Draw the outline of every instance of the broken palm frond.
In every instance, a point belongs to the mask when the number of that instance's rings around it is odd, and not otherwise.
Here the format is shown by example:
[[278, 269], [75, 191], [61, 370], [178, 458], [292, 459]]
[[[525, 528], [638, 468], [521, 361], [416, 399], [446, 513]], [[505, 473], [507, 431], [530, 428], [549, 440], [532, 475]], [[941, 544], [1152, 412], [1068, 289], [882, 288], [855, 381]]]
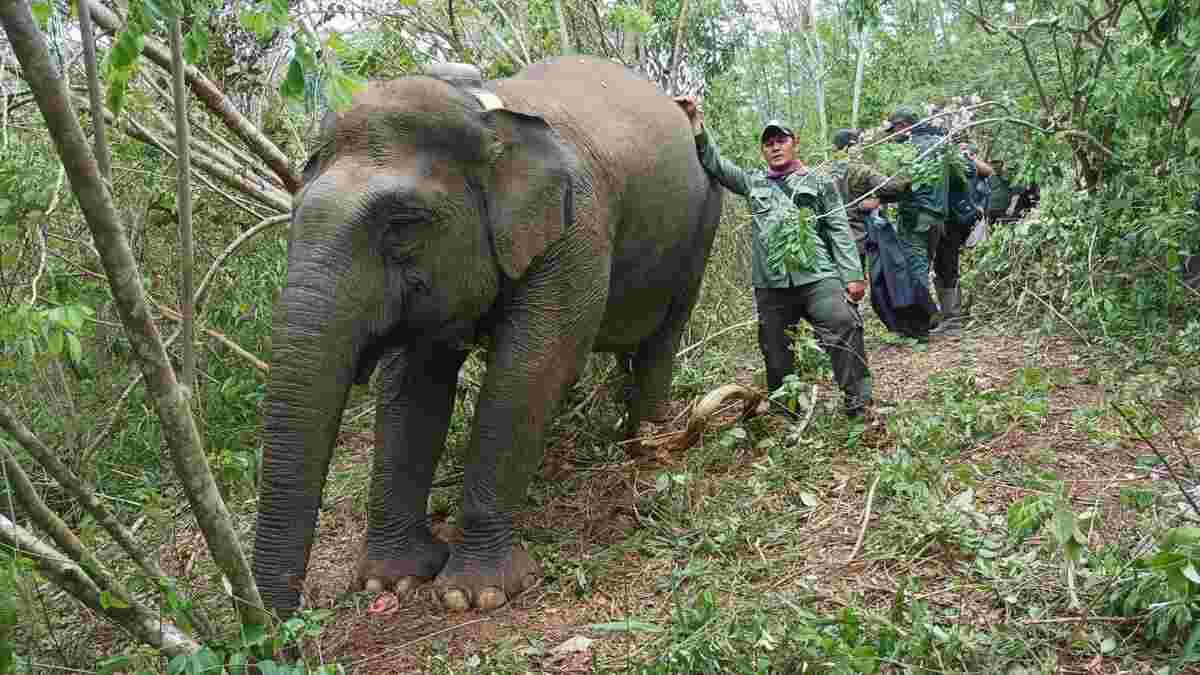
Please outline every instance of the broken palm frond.
[[742, 419], [755, 409], [763, 398], [762, 394], [748, 387], [737, 384], [726, 384], [706, 394], [693, 408], [685, 429], [631, 440], [627, 442], [639, 441], [642, 447], [655, 449], [656, 452], [672, 452], [686, 449], [696, 442], [712, 418], [731, 401], [743, 401]]

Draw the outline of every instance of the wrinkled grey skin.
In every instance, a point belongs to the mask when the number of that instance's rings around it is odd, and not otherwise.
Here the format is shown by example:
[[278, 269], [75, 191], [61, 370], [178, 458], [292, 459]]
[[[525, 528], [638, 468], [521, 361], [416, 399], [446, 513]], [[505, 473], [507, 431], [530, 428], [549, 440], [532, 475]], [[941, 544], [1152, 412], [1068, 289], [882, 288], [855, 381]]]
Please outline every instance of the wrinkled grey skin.
[[[254, 574], [267, 607], [284, 616], [297, 607], [330, 458], [350, 385], [379, 369], [375, 449], [366, 544], [358, 564], [358, 587], [410, 589], [433, 578], [442, 603], [450, 609], [497, 608], [536, 579], [538, 566], [515, 541], [513, 520], [542, 456], [545, 430], [566, 388], [576, 379], [589, 351], [609, 351], [630, 356], [634, 370], [630, 429], [664, 414], [677, 344], [695, 301], [720, 212], [720, 192], [702, 171], [685, 114], [653, 85], [608, 60], [573, 57], [533, 65], [514, 78], [486, 84], [506, 105], [486, 112], [475, 97], [441, 79], [419, 76], [370, 85], [346, 112], [326, 121], [322, 148], [305, 166], [304, 187], [295, 200], [286, 284], [276, 307], [271, 372], [264, 418], [265, 449], [254, 557]], [[432, 478], [443, 449], [465, 348], [480, 339], [488, 344], [487, 369], [465, 458], [461, 542], [450, 547], [431, 536], [426, 509]]]

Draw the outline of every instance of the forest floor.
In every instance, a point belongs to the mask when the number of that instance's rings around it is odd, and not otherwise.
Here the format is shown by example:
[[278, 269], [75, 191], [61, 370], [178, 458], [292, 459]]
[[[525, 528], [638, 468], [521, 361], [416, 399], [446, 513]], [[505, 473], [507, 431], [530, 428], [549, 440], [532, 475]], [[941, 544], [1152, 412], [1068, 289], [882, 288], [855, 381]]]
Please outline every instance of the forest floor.
[[[1181, 493], [1147, 443], [1129, 434], [1111, 401], [1149, 400], [1140, 415], [1156, 447], [1176, 466], [1198, 451], [1196, 407], [1172, 395], [1154, 376], [1138, 377], [1073, 340], [975, 328], [959, 339], [917, 347], [888, 340], [875, 323], [868, 343], [877, 396], [898, 404], [888, 416], [865, 423], [847, 423], [827, 376], [808, 378], [820, 391], [809, 425], [792, 445], [784, 441], [800, 421], [767, 416], [740, 422], [735, 411], [714, 423], [698, 444], [664, 462], [628, 459], [612, 431], [618, 412], [602, 391], [569, 404], [577, 416], [560, 419], [519, 526], [546, 575], [541, 584], [496, 613], [446, 614], [424, 593], [386, 614], [368, 611], [373, 595], [346, 593], [363, 533], [372, 438], [369, 432], [344, 432], [310, 565], [307, 605], [336, 610], [307, 652], [313, 661], [338, 662], [350, 673], [582, 672], [974, 672], [1151, 673], [1165, 665], [1180, 640], [1159, 648], [1149, 639], [1164, 619], [1145, 609], [1116, 617], [1110, 606], [1133, 557], [1152, 548], [1157, 533], [1186, 519]], [[759, 364], [751, 330], [689, 363], [750, 384]], [[437, 489], [433, 501], [450, 510], [460, 486]], [[679, 408], [710, 387], [695, 381], [683, 388]], [[1062, 545], [1063, 522], [1074, 537], [1083, 547]]]
[[[368, 414], [349, 414], [334, 460], [305, 588], [306, 607], [333, 610], [303, 650], [309, 664], [337, 662], [349, 673], [753, 673], [869, 672], [1158, 673], [1179, 654], [1190, 624], [1185, 603], [1173, 601], [1164, 574], [1132, 562], [1155, 552], [1167, 528], [1198, 524], [1167, 465], [1195, 486], [1200, 455], [1200, 400], [1179, 373], [1152, 366], [1135, 368], [1074, 339], [974, 326], [960, 339], [917, 346], [892, 339], [872, 317], [868, 324], [868, 347], [877, 397], [895, 403], [887, 414], [864, 422], [847, 422], [821, 354], [801, 337], [798, 414], [740, 419], [737, 407], [726, 410], [689, 450], [655, 458], [631, 458], [618, 433], [620, 409], [611, 361], [595, 361], [563, 407], [519, 525], [525, 544], [543, 567], [544, 581], [497, 612], [449, 614], [424, 591], [398, 605], [390, 597], [348, 591], [364, 534], [372, 443]], [[761, 362], [751, 325], [690, 351], [675, 375], [676, 408], [682, 413], [701, 395], [731, 381], [761, 387]], [[436, 521], [450, 523], [461, 489], [455, 449], [465, 438], [470, 402], [460, 402], [431, 503]], [[203, 585], [211, 575], [199, 533], [181, 529], [174, 538], [174, 558], [191, 549], [188, 565], [171, 573]], [[252, 532], [253, 501], [235, 507], [247, 533]], [[1130, 430], [1127, 414], [1151, 442]]]

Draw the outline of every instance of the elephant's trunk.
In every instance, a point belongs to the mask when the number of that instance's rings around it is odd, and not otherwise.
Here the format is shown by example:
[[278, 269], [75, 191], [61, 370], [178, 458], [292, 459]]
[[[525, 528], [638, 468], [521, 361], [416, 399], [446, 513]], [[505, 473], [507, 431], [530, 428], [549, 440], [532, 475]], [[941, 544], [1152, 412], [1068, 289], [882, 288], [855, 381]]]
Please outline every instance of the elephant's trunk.
[[277, 306], [272, 341], [272, 369], [264, 410], [263, 433], [264, 449], [253, 571], [266, 608], [285, 616], [298, 607], [298, 595], [304, 579], [330, 459], [361, 350], [361, 342], [338, 288], [346, 288], [326, 265], [297, 263], [295, 259], [290, 262], [288, 280]]

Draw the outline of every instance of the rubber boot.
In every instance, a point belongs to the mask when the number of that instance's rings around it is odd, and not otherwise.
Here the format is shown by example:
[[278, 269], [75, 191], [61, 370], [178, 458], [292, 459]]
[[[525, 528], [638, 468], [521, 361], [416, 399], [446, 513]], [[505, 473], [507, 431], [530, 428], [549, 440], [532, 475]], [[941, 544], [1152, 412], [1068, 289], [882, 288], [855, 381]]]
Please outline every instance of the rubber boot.
[[930, 329], [930, 337], [960, 337], [962, 328], [961, 315], [961, 296], [959, 287], [949, 288], [937, 286], [938, 297], [941, 303], [941, 319], [936, 327]]

